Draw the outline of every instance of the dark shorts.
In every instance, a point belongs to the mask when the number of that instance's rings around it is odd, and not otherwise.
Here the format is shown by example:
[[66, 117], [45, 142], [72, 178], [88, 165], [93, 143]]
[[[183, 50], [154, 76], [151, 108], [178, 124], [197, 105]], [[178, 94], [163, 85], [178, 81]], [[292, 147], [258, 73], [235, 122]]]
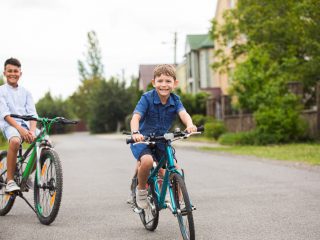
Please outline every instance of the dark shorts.
[[165, 152], [158, 148], [152, 148], [154, 149], [152, 149], [148, 148], [144, 149], [141, 153], [139, 157], [139, 161], [143, 155], [151, 155], [153, 157], [154, 161], [158, 162], [163, 158], [165, 157]]
[[149, 146], [142, 144], [137, 144], [135, 145], [131, 144], [130, 146], [132, 153], [136, 159], [137, 160], [139, 161], [142, 156], [145, 155], [151, 155], [157, 161], [158, 161], [163, 157], [165, 156], [165, 150], [161, 148], [157, 147], [152, 148], [152, 150]]

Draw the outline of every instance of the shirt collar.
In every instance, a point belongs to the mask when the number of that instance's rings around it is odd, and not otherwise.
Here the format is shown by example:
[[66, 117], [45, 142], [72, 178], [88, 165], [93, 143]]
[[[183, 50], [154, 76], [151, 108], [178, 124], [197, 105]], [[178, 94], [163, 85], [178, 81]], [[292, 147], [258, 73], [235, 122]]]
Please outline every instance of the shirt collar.
[[14, 87], [10, 85], [7, 83], [6, 84], [7, 88], [14, 90], [18, 90], [19, 86], [18, 84], [17, 87]]
[[[154, 104], [162, 104], [160, 99], [156, 90], [154, 88], [153, 92], [154, 90]], [[175, 105], [174, 102], [174, 100], [171, 94], [170, 94], [169, 98], [166, 104], [164, 105], [166, 106], [171, 105]]]

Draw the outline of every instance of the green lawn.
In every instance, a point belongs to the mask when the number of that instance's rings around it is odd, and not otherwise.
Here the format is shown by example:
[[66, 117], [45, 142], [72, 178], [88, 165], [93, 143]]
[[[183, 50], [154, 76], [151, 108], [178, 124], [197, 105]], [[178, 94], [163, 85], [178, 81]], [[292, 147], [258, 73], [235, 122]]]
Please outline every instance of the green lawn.
[[206, 150], [226, 152], [235, 154], [244, 155], [251, 155], [266, 158], [278, 160], [301, 162], [307, 163], [313, 165], [320, 165], [320, 143], [310, 144], [286, 144], [282, 145], [262, 146], [232, 146], [213, 148], [209, 147], [201, 148]]

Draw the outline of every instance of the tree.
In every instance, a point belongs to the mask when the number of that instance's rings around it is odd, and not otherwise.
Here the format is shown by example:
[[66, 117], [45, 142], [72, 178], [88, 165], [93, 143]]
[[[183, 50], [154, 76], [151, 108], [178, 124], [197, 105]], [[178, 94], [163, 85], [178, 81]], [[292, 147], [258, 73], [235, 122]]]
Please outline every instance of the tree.
[[3, 85], [4, 84], [4, 80], [3, 75], [0, 75], [0, 85]]
[[92, 103], [91, 107], [92, 111], [92, 114], [90, 114], [89, 123], [90, 130], [95, 133], [108, 132], [114, 132], [117, 128], [119, 123], [121, 123], [123, 127], [125, 118], [133, 109], [133, 102], [135, 95], [130, 88], [126, 89], [125, 87], [125, 83], [118, 80], [118, 79], [112, 78], [107, 81], [101, 81], [100, 88], [96, 90], [92, 96]]
[[90, 115], [92, 100], [92, 95], [100, 86], [102, 81], [106, 80], [103, 75], [104, 69], [103, 65], [101, 61], [101, 51], [99, 46], [99, 42], [96, 34], [93, 30], [87, 34], [88, 46], [87, 53], [85, 54], [86, 62], [79, 60], [78, 63], [78, 69], [80, 77], [82, 84], [78, 88], [76, 92], [71, 96], [71, 100], [73, 104], [76, 113], [79, 118], [88, 122]]
[[[51, 118], [60, 117], [64, 117], [68, 119], [72, 119], [76, 116], [75, 115], [72, 109], [72, 106], [69, 100], [62, 100], [62, 98], [61, 97], [55, 98], [52, 97], [50, 92], [47, 92], [44, 96], [44, 97], [39, 100], [36, 105], [37, 112], [39, 116], [44, 117]], [[62, 133], [66, 131], [70, 131], [71, 130], [70, 126], [69, 128], [55, 127], [55, 131], [54, 132]]]
[[[211, 36], [225, 46], [233, 40], [231, 55], [227, 56], [220, 48], [215, 52], [216, 56], [220, 61], [213, 67], [227, 69], [231, 60], [238, 63], [234, 72], [231, 93], [237, 98], [239, 107], [253, 111], [257, 125], [257, 131], [260, 135], [265, 137], [266, 142], [278, 142], [296, 139], [303, 134], [303, 124], [299, 116], [299, 111], [301, 110], [300, 99], [288, 91], [287, 82], [298, 81], [303, 83], [306, 95], [303, 100], [306, 105], [312, 104], [314, 100], [314, 87], [316, 82], [320, 80], [320, 36], [316, 32], [320, 23], [320, 11], [317, 0], [290, 0], [286, 1], [268, 0], [239, 0], [237, 8], [227, 12], [224, 17], [226, 22], [223, 26], [219, 26], [213, 21]], [[275, 140], [267, 140], [276, 133], [280, 136]], [[280, 129], [286, 129], [286, 133]]]
[[[244, 55], [246, 60], [238, 65], [241, 69], [241, 65], [250, 62], [254, 64], [261, 64], [261, 71], [251, 68], [250, 75], [257, 76], [265, 71], [269, 71], [269, 74], [276, 78], [285, 79], [284, 84], [290, 81], [298, 81], [303, 83], [305, 92], [305, 96], [304, 100], [307, 106], [313, 103], [315, 94], [314, 87], [316, 82], [320, 80], [320, 37], [317, 33], [320, 23], [320, 10], [317, 0], [290, 0], [286, 1], [268, 0], [239, 0], [236, 9], [226, 12], [225, 16], [226, 24], [219, 26], [213, 21], [211, 32], [212, 37], [225, 46], [233, 40], [232, 52], [231, 56], [226, 56], [221, 49], [217, 49], [215, 53], [220, 60], [214, 67], [218, 68], [222, 66], [227, 67], [231, 61], [236, 61], [241, 62]], [[243, 74], [243, 69], [235, 74], [234, 79], [234, 94], [239, 96], [238, 91], [240, 88], [244, 92], [243, 82], [247, 81], [247, 85], [256, 84], [254, 79], [249, 78]], [[264, 62], [266, 57], [272, 61], [272, 66], [268, 61]], [[262, 58], [258, 59], [254, 54], [258, 54]]]

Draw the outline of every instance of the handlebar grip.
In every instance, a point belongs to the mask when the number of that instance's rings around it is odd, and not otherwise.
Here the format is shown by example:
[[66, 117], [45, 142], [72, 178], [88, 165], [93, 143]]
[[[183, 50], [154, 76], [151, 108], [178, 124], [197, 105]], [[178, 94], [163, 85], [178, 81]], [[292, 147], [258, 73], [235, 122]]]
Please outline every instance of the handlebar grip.
[[19, 118], [21, 118], [21, 115], [14, 114], [10, 114], [10, 117]]
[[72, 120], [67, 120], [62, 123], [66, 124], [76, 124], [80, 121]]
[[126, 143], [128, 144], [132, 143], [136, 143], [135, 142], [132, 138], [128, 138], [127, 140], [126, 138]]
[[204, 126], [199, 126], [198, 128], [197, 126], [197, 131], [200, 132], [204, 132]]

